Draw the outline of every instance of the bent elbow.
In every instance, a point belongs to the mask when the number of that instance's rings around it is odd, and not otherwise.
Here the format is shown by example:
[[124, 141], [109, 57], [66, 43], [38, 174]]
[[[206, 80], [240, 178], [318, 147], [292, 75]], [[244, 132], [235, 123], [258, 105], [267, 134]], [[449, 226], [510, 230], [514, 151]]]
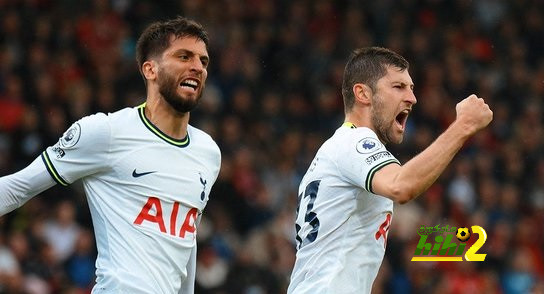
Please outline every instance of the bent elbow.
[[404, 204], [415, 198], [415, 196], [412, 190], [408, 188], [398, 186], [400, 187], [395, 188], [392, 193], [392, 200], [399, 204]]
[[405, 204], [414, 198], [406, 194], [401, 194], [403, 195], [399, 195], [395, 198], [395, 202], [399, 204]]

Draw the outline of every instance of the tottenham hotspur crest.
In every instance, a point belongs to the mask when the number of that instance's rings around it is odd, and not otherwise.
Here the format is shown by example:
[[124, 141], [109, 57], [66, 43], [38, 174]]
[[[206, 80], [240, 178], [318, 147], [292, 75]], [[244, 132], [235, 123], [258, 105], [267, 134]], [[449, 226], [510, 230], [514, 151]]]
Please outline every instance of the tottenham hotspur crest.
[[203, 189], [201, 193], [201, 200], [203, 201], [205, 198], [205, 193], [207, 181], [204, 179], [203, 178], [201, 173], [199, 173], [200, 179], [201, 184], [203, 185]]

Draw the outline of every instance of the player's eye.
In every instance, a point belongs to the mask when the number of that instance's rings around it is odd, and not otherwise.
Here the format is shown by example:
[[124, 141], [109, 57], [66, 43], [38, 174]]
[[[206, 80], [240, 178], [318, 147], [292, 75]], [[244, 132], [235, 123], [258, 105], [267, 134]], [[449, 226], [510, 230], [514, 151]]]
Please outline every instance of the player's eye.
[[181, 54], [180, 59], [185, 60], [189, 60], [189, 56], [187, 55], [182, 55]]

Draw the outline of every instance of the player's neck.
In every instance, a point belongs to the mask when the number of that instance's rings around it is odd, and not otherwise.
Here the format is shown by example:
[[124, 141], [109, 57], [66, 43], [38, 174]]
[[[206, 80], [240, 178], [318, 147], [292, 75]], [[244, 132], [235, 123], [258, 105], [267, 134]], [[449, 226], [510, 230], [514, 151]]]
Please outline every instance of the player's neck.
[[144, 113], [147, 119], [151, 122], [165, 134], [176, 139], [182, 139], [186, 137], [187, 133], [187, 128], [189, 121], [189, 112], [187, 113], [181, 114], [168, 105], [163, 99], [147, 99]]
[[369, 128], [373, 130], [373, 125], [371, 121], [371, 115], [366, 113], [363, 112], [365, 111], [356, 111], [353, 109], [354, 110], [350, 112], [345, 114], [345, 118], [344, 122], [348, 122], [353, 124], [354, 126], [359, 127], [365, 127]]

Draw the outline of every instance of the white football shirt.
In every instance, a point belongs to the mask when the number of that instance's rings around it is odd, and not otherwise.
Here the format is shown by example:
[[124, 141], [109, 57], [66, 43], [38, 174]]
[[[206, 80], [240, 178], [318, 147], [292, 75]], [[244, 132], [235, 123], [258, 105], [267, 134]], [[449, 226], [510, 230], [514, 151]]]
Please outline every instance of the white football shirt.
[[372, 285], [384, 256], [387, 235], [393, 211], [393, 201], [387, 198], [373, 193], [371, 183], [374, 173], [386, 165], [399, 162], [383, 145], [372, 130], [363, 127], [357, 128], [347, 122], [335, 132], [320, 148], [303, 178], [299, 188], [297, 217], [296, 222], [296, 240], [297, 248], [296, 261], [291, 277], [288, 293], [299, 294], [311, 293], [316, 294], [370, 293]]
[[100, 113], [86, 117], [73, 124], [63, 135], [57, 144], [46, 149], [42, 154], [42, 158], [51, 176], [61, 185], [67, 185], [82, 178], [91, 213], [98, 247], [96, 283], [92, 293], [178, 293], [184, 282], [192, 285], [181, 292], [193, 292], [194, 264], [196, 241], [196, 221], [206, 205], [211, 188], [219, 173], [221, 157], [218, 146], [209, 135], [189, 125], [186, 138], [177, 140], [164, 134], [144, 116], [144, 104], [135, 108], [127, 108], [108, 115]]

